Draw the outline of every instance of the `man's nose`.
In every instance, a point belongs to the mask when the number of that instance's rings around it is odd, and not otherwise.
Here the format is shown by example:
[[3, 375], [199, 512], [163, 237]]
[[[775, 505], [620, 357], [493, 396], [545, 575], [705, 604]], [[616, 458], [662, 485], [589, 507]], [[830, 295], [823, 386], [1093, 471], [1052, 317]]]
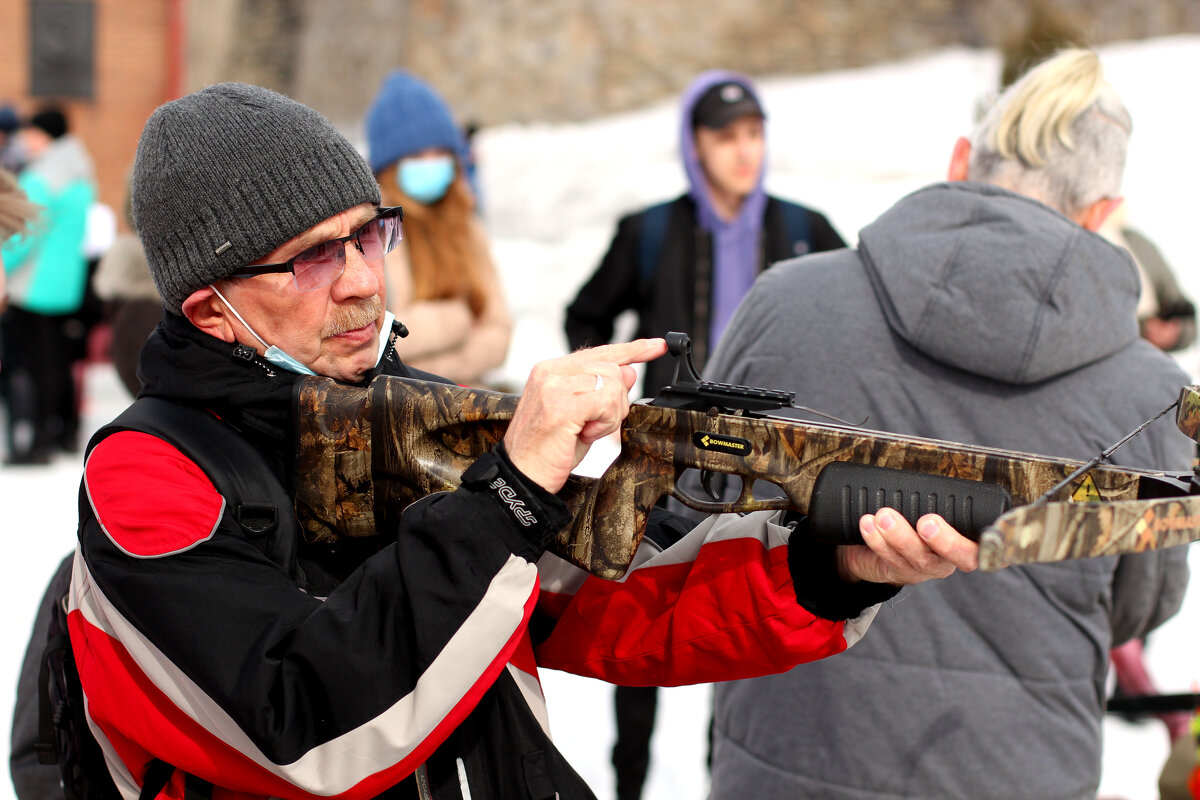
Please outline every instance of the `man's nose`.
[[333, 289], [336, 300], [352, 297], [369, 297], [378, 294], [380, 290], [381, 265], [374, 265], [365, 258], [357, 240], [346, 243], [346, 264], [342, 274], [334, 284]]

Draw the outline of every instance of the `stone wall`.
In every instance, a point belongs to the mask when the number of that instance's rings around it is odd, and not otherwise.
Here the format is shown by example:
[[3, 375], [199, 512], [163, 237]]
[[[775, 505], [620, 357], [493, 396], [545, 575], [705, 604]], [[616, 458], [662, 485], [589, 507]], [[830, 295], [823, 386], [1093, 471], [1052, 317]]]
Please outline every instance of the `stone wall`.
[[[460, 118], [484, 123], [573, 120], [634, 107], [677, 94], [699, 70], [716, 67], [737, 69], [753, 75], [788, 74], [857, 66], [900, 58], [950, 44], [989, 48], [1021, 36], [1035, 0], [615, 0], [208, 0], [191, 3], [190, 58], [192, 87], [228, 77], [268, 84], [319, 108], [340, 123], [354, 127], [388, 69], [403, 67], [423, 76], [445, 95]], [[1091, 43], [1200, 31], [1200, 4], [1173, 0], [1036, 0], [1072, 22]]]

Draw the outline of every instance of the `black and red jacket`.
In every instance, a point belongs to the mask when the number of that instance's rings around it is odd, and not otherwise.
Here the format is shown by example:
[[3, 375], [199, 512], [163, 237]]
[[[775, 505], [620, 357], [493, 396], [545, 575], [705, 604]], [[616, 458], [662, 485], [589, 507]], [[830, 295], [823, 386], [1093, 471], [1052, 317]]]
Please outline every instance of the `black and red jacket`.
[[[656, 516], [653, 525], [674, 527], [680, 541], [661, 552], [647, 542], [622, 582], [601, 581], [544, 552], [546, 543], [568, 519], [564, 503], [525, 481], [501, 453], [484, 456], [463, 475], [463, 488], [424, 499], [404, 511], [398, 531], [386, 532], [366, 551], [316, 551], [290, 539], [297, 528], [288, 516], [270, 547], [255, 539], [218, 489], [230, 476], [205, 474], [159, 419], [151, 432], [121, 425], [100, 432], [89, 451], [81, 494], [80, 540], [70, 597], [71, 636], [92, 726], [126, 800], [136, 798], [148, 763], [157, 758], [178, 768], [161, 797], [183, 798], [185, 772], [212, 783], [214, 798], [371, 798], [411, 784], [429, 797], [592, 797], [548, 738], [538, 668], [556, 668], [620, 683], [668, 685], [732, 679], [775, 672], [843, 650], [861, 635], [881, 594], [837, 582], [829, 551], [788, 541], [791, 530], [770, 516], [713, 518], [692, 529], [678, 519]], [[296, 378], [197, 330], [169, 313], [142, 353], [143, 395], [205, 412], [215, 425], [207, 435], [228, 445], [229, 472], [256, 469], [286, 497], [290, 489], [291, 397]], [[513, 486], [538, 522], [524, 527], [489, 487], [497, 475]], [[389, 346], [376, 371], [410, 376]]]

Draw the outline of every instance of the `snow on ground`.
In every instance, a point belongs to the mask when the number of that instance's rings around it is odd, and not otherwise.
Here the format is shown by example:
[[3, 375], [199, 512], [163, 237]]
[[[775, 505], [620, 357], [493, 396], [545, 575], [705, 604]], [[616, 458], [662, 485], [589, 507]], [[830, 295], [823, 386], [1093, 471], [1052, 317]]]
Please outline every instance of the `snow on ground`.
[[[599, 261], [620, 214], [679, 193], [685, 184], [677, 159], [677, 121], [674, 100], [580, 124], [509, 126], [483, 131], [477, 139], [489, 229], [517, 326], [509, 359], [495, 378], [520, 387], [533, 362], [566, 352], [561, 329], [562, 310]], [[823, 209], [847, 240], [905, 193], [943, 177], [955, 137], [969, 132], [977, 105], [995, 83], [1000, 59], [992, 52], [951, 49], [899, 63], [805, 77], [770, 76], [759, 80], [769, 117], [770, 190]], [[1173, 88], [1200, 72], [1200, 37], [1175, 37], [1102, 48], [1108, 75], [1125, 99], [1135, 119], [1126, 185], [1131, 221], [1156, 240], [1193, 298], [1200, 297], [1200, 269], [1196, 268], [1192, 192], [1200, 183], [1200, 162], [1190, 144], [1200, 123], [1200, 106]], [[57, 562], [73, 545], [80, 460], [63, 457], [48, 467], [0, 468], [0, 493], [12, 555], [0, 561], [0, 585], [6, 586], [9, 610], [0, 620], [0, 633], [9, 653], [0, 662], [0, 686], [13, 686], [30, 623], [43, 587]], [[647, 798], [699, 798], [706, 795], [704, 759], [709, 689], [705, 686], [663, 690]], [[543, 676], [557, 741], [601, 798], [610, 797], [611, 689], [597, 682], [549, 672]], [[1107, 721], [1102, 796], [1146, 800], [1157, 797], [1154, 781], [1166, 753], [1166, 736], [1156, 723], [1136, 725]], [[1195, 642], [1200, 623], [1200, 591], [1189, 591], [1183, 612], [1151, 637], [1147, 661], [1164, 692], [1190, 691], [1200, 683], [1200, 651]], [[110, 366], [89, 369], [86, 421], [92, 429], [116, 414], [127, 400]], [[10, 719], [11, 696], [0, 692], [0, 719]], [[1187, 352], [1180, 361], [1195, 375], [1195, 353]], [[1200, 550], [1192, 549], [1192, 569], [1200, 573]], [[11, 797], [11, 789], [0, 789], [0, 800]]]

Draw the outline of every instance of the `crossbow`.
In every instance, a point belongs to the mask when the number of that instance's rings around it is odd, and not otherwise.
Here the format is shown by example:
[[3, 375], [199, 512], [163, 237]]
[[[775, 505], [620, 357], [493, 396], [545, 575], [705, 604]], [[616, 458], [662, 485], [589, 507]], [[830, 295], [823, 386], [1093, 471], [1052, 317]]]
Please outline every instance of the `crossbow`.
[[[641, 539], [651, 509], [665, 494], [704, 514], [790, 508], [808, 515], [818, 536], [838, 542], [857, 542], [859, 517], [885, 506], [897, 508], [912, 523], [923, 513], [940, 513], [953, 527], [979, 541], [981, 568], [994, 571], [1007, 565], [1136, 552], [1183, 544], [1200, 537], [1200, 483], [1194, 473], [1128, 469], [1103, 464], [1114, 450], [1154, 420], [1150, 420], [1089, 462], [875, 431], [840, 422], [814, 423], [767, 413], [796, 408], [794, 393], [703, 381], [695, 371], [688, 336], [674, 332], [666, 337], [676, 364], [674, 380], [651, 401], [632, 404], [621, 431], [621, 453], [599, 478], [572, 477], [559, 493], [573, 513], [573, 524], [557, 536], [551, 550], [603, 578], [623, 576]], [[419, 497], [456, 488], [464, 469], [502, 440], [519, 396], [416, 379], [378, 377], [366, 388], [345, 386], [327, 378], [309, 377], [301, 382], [295, 418], [299, 427], [296, 512], [309, 541], [328, 541], [394, 531], [401, 511]], [[1200, 442], [1200, 386], [1187, 386], [1161, 416], [1174, 409], [1179, 430]], [[715, 473], [742, 479], [737, 497], [696, 496], [680, 478], [695, 470], [706, 488]], [[772, 482], [784, 496], [762, 498], [753, 493], [756, 481]]]

